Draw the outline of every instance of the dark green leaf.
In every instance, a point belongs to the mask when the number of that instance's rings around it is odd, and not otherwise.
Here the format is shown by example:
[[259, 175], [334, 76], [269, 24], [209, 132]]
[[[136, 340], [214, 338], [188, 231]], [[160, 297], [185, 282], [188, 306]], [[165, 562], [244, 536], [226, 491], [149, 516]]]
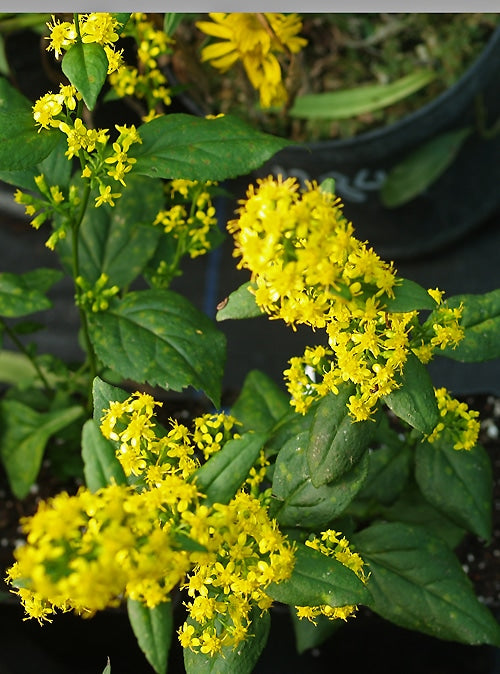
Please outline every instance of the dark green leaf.
[[289, 399], [283, 391], [265, 374], [257, 370], [252, 370], [245, 378], [242, 389], [238, 398], [231, 410], [231, 414], [241, 422], [243, 430], [252, 430], [263, 432], [270, 431], [283, 416], [290, 411]]
[[162, 602], [154, 608], [149, 608], [137, 601], [128, 598], [127, 605], [128, 617], [135, 636], [140, 647], [149, 662], [157, 674], [166, 674], [167, 670], [168, 656], [170, 648], [174, 626], [172, 606], [171, 602]]
[[216, 406], [219, 405], [225, 348], [225, 337], [215, 327], [209, 318], [197, 310], [188, 300], [174, 292], [166, 290], [146, 290], [129, 292], [122, 301], [117, 301], [105, 312], [89, 314], [89, 332], [98, 357], [105, 365], [124, 377], [139, 382], [144, 382], [179, 391], [188, 386], [203, 390]]
[[21, 170], [4, 170], [0, 171], [0, 179], [9, 184], [24, 189], [32, 191], [36, 193], [38, 189], [34, 180], [35, 176], [42, 174], [45, 176], [46, 180], [49, 185], [57, 185], [62, 188], [66, 187], [69, 183], [71, 171], [71, 162], [65, 155], [67, 148], [67, 143], [64, 135], [60, 134], [55, 140], [53, 148], [48, 155], [37, 164]]
[[123, 402], [129, 397], [129, 393], [104, 381], [98, 377], [96, 377], [93, 382], [93, 403], [94, 407], [93, 412], [93, 418], [99, 427], [105, 410], [109, 408], [111, 402]]
[[435, 78], [435, 72], [427, 70], [417, 70], [412, 73], [388, 84], [376, 84], [362, 85], [352, 89], [297, 96], [289, 112], [290, 116], [311, 119], [348, 119], [358, 115], [376, 111], [393, 104], [407, 97], [425, 86]]
[[250, 468], [254, 465], [258, 458], [267, 436], [263, 433], [252, 433], [248, 432], [239, 438], [229, 440], [220, 451], [215, 454], [192, 475], [198, 488], [207, 496], [203, 503], [209, 504], [218, 503], [228, 503], [233, 497], [248, 476]]
[[31, 104], [28, 98], [27, 98], [4, 77], [0, 77], [0, 112], [4, 113], [29, 112], [31, 115]]
[[84, 425], [82, 431], [82, 455], [84, 463], [84, 467], [85, 481], [88, 488], [93, 492], [112, 483], [121, 484], [127, 484], [127, 480], [122, 468], [116, 456], [116, 452], [114, 444], [103, 436], [97, 422], [90, 418]]
[[0, 454], [8, 476], [11, 488], [16, 497], [23, 499], [28, 493], [38, 474], [47, 443], [52, 436], [71, 424], [82, 415], [84, 411], [82, 407], [74, 406], [47, 413], [38, 413], [30, 407], [15, 400], [2, 400], [0, 404]]
[[444, 303], [447, 307], [456, 308], [463, 302], [464, 308], [461, 324], [465, 332], [465, 336], [455, 349], [448, 347], [440, 353], [452, 359], [464, 362], [478, 362], [500, 358], [500, 341], [498, 337], [500, 333], [500, 288], [483, 294], [464, 294], [451, 297]]
[[[140, 176], [130, 176], [127, 180], [127, 187], [114, 207], [104, 205], [97, 209], [90, 209], [83, 221], [79, 233], [80, 274], [91, 283], [95, 283], [103, 272], [109, 276], [109, 285], [117, 285], [121, 288], [128, 286], [141, 272], [154, 253], [162, 233], [160, 228], [153, 227], [152, 223], [163, 202], [163, 191], [161, 182]], [[72, 238], [69, 234], [66, 239], [59, 245], [58, 249], [66, 265], [70, 265], [72, 252]]]
[[342, 623], [342, 620], [331, 620], [323, 615], [316, 616], [314, 623], [307, 619], [300, 619], [297, 615], [295, 610], [291, 608], [291, 614], [295, 637], [297, 650], [299, 654], [311, 649], [316, 648], [321, 645], [338, 630]]
[[131, 13], [112, 13], [112, 17], [121, 24], [114, 31], [119, 35], [121, 35], [127, 25]]
[[251, 282], [246, 282], [230, 294], [227, 300], [223, 300], [219, 305], [221, 308], [217, 310], [216, 320], [221, 321], [229, 319], [238, 319], [251, 318], [263, 315], [262, 311], [255, 301], [255, 295], [249, 289], [256, 289], [256, 285]]
[[454, 550], [463, 538], [465, 532], [463, 528], [459, 527], [440, 511], [433, 507], [424, 497], [416, 484], [410, 480], [405, 487], [399, 498], [389, 506], [383, 506], [379, 508], [379, 514], [381, 518], [387, 521], [421, 526], [430, 534], [442, 540], [450, 550]]
[[184, 663], [186, 674], [251, 674], [266, 644], [270, 629], [270, 619], [268, 611], [262, 613], [258, 607], [253, 606], [250, 613], [251, 624], [248, 637], [235, 648], [229, 647], [223, 648], [222, 653], [212, 656], [194, 652], [189, 649], [184, 649]]
[[369, 565], [371, 571], [369, 586], [373, 599], [368, 604], [370, 608], [383, 617], [405, 628], [417, 630], [436, 637], [471, 644], [491, 644], [500, 646], [500, 626], [486, 607], [475, 598], [472, 585], [454, 554], [438, 539], [429, 535], [422, 528], [395, 523], [377, 523], [352, 537], [358, 552]]
[[23, 170], [37, 165], [54, 150], [60, 139], [60, 132], [55, 129], [42, 129], [38, 132], [31, 112], [6, 112], [0, 111], [0, 170], [9, 172]]
[[88, 109], [93, 110], [100, 92], [107, 76], [108, 64], [108, 60], [103, 47], [96, 43], [84, 43], [77, 42], [70, 47], [66, 52], [63, 58], [61, 66], [63, 72], [80, 93]]
[[272, 515], [277, 519], [281, 526], [320, 529], [328, 525], [333, 519], [340, 516], [359, 491], [366, 477], [368, 460], [366, 456], [340, 479], [317, 488], [312, 484], [307, 465], [306, 450], [308, 439], [308, 431], [290, 439], [282, 448], [277, 457], [273, 479], [272, 493], [275, 498]]
[[436, 308], [436, 303], [425, 288], [413, 281], [408, 279], [399, 279], [398, 283], [394, 288], [394, 297], [385, 301], [384, 309], [388, 312], [398, 313], [399, 312], [407, 312], [415, 310], [431, 310]]
[[374, 450], [369, 453], [368, 475], [365, 483], [356, 498], [378, 504], [390, 504], [399, 496], [409, 477], [412, 455], [407, 444], [401, 442], [399, 446], [387, 446]]
[[425, 442], [417, 445], [415, 475], [422, 493], [431, 504], [460, 526], [489, 541], [491, 537], [492, 515], [492, 472], [490, 459], [483, 447], [477, 445], [470, 450], [456, 450], [438, 443], [432, 444]]
[[327, 605], [331, 607], [339, 607], [356, 604], [366, 604], [370, 597], [370, 593], [363, 581], [350, 569], [336, 559], [307, 546], [298, 544], [295, 554], [295, 565], [290, 578], [279, 583], [271, 583], [266, 590], [267, 594], [276, 601], [294, 606], [316, 606]]
[[175, 113], [159, 117], [141, 126], [140, 133], [143, 143], [132, 146], [128, 155], [136, 158], [135, 172], [153, 177], [190, 179], [203, 181], [208, 180], [220, 181], [229, 178], [247, 174], [257, 168], [278, 151], [291, 143], [285, 139], [272, 136], [253, 129], [238, 118], [227, 115], [216, 119], [207, 119], [181, 113]]
[[366, 451], [377, 425], [372, 421], [354, 422], [349, 415], [347, 405], [349, 398], [354, 393], [354, 386], [344, 385], [339, 390], [337, 395], [330, 393], [322, 398], [316, 410], [311, 428], [307, 450], [307, 461], [312, 483], [316, 488], [338, 479], [351, 470], [354, 465], [359, 461]]
[[381, 202], [388, 208], [394, 208], [402, 205], [410, 201], [420, 194], [443, 174], [453, 162], [465, 141], [473, 131], [468, 127], [447, 132], [433, 138], [425, 144], [419, 146], [417, 150], [412, 153], [390, 171], [380, 191]]
[[166, 35], [171, 36], [174, 34], [177, 28], [181, 23], [187, 15], [184, 13], [178, 13], [166, 12], [164, 18], [163, 29]]
[[23, 274], [0, 273], [0, 315], [11, 318], [23, 316], [50, 308], [52, 304], [45, 294], [62, 276], [61, 271], [45, 268], [40, 268]]
[[439, 421], [439, 412], [432, 382], [426, 367], [413, 354], [409, 354], [403, 370], [400, 387], [384, 398], [385, 402], [396, 415], [424, 434], [430, 434]]

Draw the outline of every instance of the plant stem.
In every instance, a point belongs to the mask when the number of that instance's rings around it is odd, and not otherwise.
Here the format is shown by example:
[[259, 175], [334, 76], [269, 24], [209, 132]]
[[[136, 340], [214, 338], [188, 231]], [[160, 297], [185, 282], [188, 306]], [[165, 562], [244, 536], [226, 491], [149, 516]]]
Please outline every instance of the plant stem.
[[[87, 313], [79, 300], [81, 290], [75, 280], [80, 276], [79, 253], [79, 239], [80, 227], [84, 217], [88, 204], [90, 193], [90, 185], [87, 181], [82, 199], [82, 206], [78, 218], [73, 225], [72, 232], [72, 266], [73, 278], [75, 282], [75, 290], [82, 329], [87, 355], [90, 371], [90, 382], [92, 383], [97, 373], [97, 364], [94, 349], [89, 334]], [[91, 384], [90, 386], [88, 400], [89, 409], [92, 405], [91, 392]]]
[[19, 350], [21, 352], [29, 359], [44, 387], [48, 396], [52, 395], [53, 391], [46, 377], [36, 361], [18, 337], [14, 330], [5, 322], [3, 318], [0, 318], [0, 322], [11, 340]]

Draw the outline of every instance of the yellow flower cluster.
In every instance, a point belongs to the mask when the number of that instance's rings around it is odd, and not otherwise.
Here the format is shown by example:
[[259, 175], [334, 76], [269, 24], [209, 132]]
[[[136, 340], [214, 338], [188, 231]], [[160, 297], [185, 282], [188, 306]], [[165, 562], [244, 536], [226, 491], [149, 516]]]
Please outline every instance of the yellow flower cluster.
[[66, 237], [68, 221], [66, 217], [80, 202], [76, 186], [71, 185], [65, 195], [57, 185], [48, 186], [44, 174], [34, 176], [34, 181], [40, 193], [39, 197], [32, 194], [23, 192], [17, 189], [14, 195], [15, 202], [25, 206], [25, 213], [30, 217], [34, 216], [30, 224], [37, 230], [46, 220], [53, 220], [58, 215], [57, 224], [46, 243], [47, 247], [53, 250], [58, 241]]
[[108, 74], [113, 72], [119, 68], [122, 62], [122, 50], [116, 51], [113, 45], [119, 38], [117, 31], [121, 25], [118, 20], [109, 13], [79, 14], [78, 28], [74, 22], [56, 20], [52, 15], [52, 23], [47, 24], [50, 33], [48, 38], [49, 42], [47, 50], [53, 51], [57, 59], [73, 45], [78, 41], [79, 34], [83, 43], [96, 43], [103, 47], [108, 60]]
[[102, 273], [93, 285], [80, 276], [76, 277], [75, 282], [80, 291], [77, 296], [76, 303], [80, 306], [84, 307], [90, 311], [96, 313], [102, 311], [106, 311], [109, 307], [110, 299], [119, 293], [119, 287], [115, 285], [111, 287], [107, 287], [109, 279], [108, 274]]
[[[255, 605], [261, 610], [268, 609], [272, 601], [266, 593], [268, 584], [289, 578], [294, 564], [293, 545], [288, 542], [257, 497], [240, 490], [228, 504], [206, 505], [192, 475], [200, 462], [193, 457], [196, 445], [187, 428], [174, 422], [166, 434], [154, 421], [153, 412], [158, 403], [148, 394], [136, 393], [124, 402], [113, 402], [103, 417], [102, 428], [105, 436], [117, 442], [119, 456], [126, 473], [140, 478], [133, 487], [113, 484], [92, 493], [84, 487], [74, 496], [63, 493], [41, 504], [35, 516], [22, 521], [28, 542], [16, 551], [16, 562], [7, 574], [30, 616], [44, 621], [58, 609], [90, 613], [115, 605], [128, 596], [151, 607], [168, 600], [170, 591], [178, 584], [187, 591], [189, 619], [178, 634], [183, 645], [212, 655], [228, 645], [235, 646], [245, 637], [250, 627], [250, 614]], [[223, 414], [203, 417], [196, 426], [203, 451], [222, 440], [219, 435], [230, 434], [234, 421]]]
[[282, 106], [287, 100], [287, 94], [282, 81], [281, 65], [278, 59], [279, 54], [293, 54], [299, 52], [308, 42], [297, 35], [303, 26], [300, 18], [297, 14], [259, 13], [209, 13], [210, 21], [200, 21], [195, 24], [203, 33], [221, 40], [202, 48], [201, 61], [210, 61], [213, 66], [222, 72], [228, 71], [238, 60], [242, 63], [249, 80], [254, 88], [259, 91], [261, 107]]
[[[387, 306], [399, 281], [392, 263], [383, 262], [371, 247], [354, 237], [352, 224], [343, 216], [341, 200], [311, 182], [301, 192], [296, 178], [270, 177], [258, 181], [258, 188], [251, 185], [235, 220], [228, 222], [228, 229], [235, 241], [234, 255], [241, 258], [237, 267], [251, 270], [256, 303], [272, 318], [280, 318], [293, 327], [300, 323], [325, 330], [328, 346], [307, 349], [303, 357], [291, 359], [289, 369], [284, 372], [294, 407], [301, 413], [306, 412], [313, 400], [329, 392], [338, 393], [338, 387], [345, 383], [354, 384], [356, 389], [348, 403], [350, 414], [357, 421], [370, 419], [379, 400], [398, 387], [398, 378], [410, 352], [414, 350], [421, 359], [432, 356], [433, 350], [458, 343], [463, 334], [458, 324], [461, 311], [441, 306], [431, 323], [420, 326], [417, 311], [388, 313]], [[440, 291], [431, 290], [431, 297], [441, 300]]]
[[167, 106], [171, 105], [171, 92], [167, 85], [167, 79], [159, 67], [158, 62], [161, 57], [170, 53], [173, 42], [163, 30], [156, 28], [153, 22], [149, 20], [145, 14], [135, 13], [130, 16], [123, 33], [123, 37], [133, 37], [137, 46], [137, 66], [124, 64], [109, 76], [110, 83], [116, 93], [119, 97], [132, 96], [145, 101], [148, 109], [148, 113], [142, 121], [148, 121], [156, 116], [159, 103]]
[[[266, 464], [262, 455], [256, 464], [256, 471], [228, 503], [205, 503], [193, 473], [200, 464], [195, 452], [213, 454], [211, 448], [232, 436], [235, 420], [224, 414], [205, 415], [196, 421], [194, 433], [173, 420], [169, 431], [156, 424], [153, 411], [159, 404], [149, 394], [135, 393], [123, 402], [112, 402], [103, 415], [101, 429], [105, 437], [116, 442], [118, 455], [127, 475], [134, 476], [129, 485], [111, 484], [93, 493], [82, 487], [74, 497], [63, 493], [40, 505], [35, 515], [22, 521], [27, 541], [15, 551], [16, 562], [8, 571], [7, 580], [15, 587], [28, 615], [41, 623], [58, 610], [90, 615], [130, 597], [152, 608], [165, 601], [174, 587], [179, 586], [185, 592], [188, 617], [177, 633], [183, 647], [213, 655], [252, 636], [252, 616], [270, 608], [273, 600], [265, 593], [269, 585], [289, 579], [295, 563], [294, 544], [288, 541], [268, 514], [265, 499], [245, 491]], [[362, 560], [350, 551], [346, 539], [328, 530], [308, 544], [328, 556], [333, 556], [364, 579]], [[342, 607], [334, 611], [322, 606], [297, 609], [311, 620], [320, 613], [345, 619], [356, 607]]]
[[[309, 540], [305, 542], [305, 545], [319, 551], [323, 554], [334, 558], [352, 571], [365, 583], [368, 579], [364, 569], [364, 563], [359, 554], [351, 551], [347, 539], [340, 533], [333, 530], [326, 530], [318, 537], [314, 536]], [[357, 605], [348, 605], [340, 607], [332, 607], [328, 605], [320, 606], [295, 606], [297, 616], [301, 619], [305, 618], [314, 623], [316, 618], [320, 615], [324, 615], [331, 620], [340, 619], [345, 620], [349, 617], [353, 616], [357, 609]]]
[[480, 427], [480, 423], [477, 418], [480, 413], [474, 410], [470, 410], [465, 402], [461, 402], [451, 397], [446, 388], [435, 389], [435, 393], [441, 418], [442, 420], [436, 426], [431, 434], [426, 438], [428, 442], [432, 443], [439, 440], [453, 446], [454, 450], [470, 450], [477, 444]]
[[187, 253], [192, 259], [205, 254], [214, 246], [214, 236], [218, 235], [216, 210], [213, 204], [210, 188], [217, 184], [211, 181], [203, 182], [181, 179], [173, 179], [165, 186], [169, 207], [159, 211], [152, 224], [163, 227], [164, 232], [170, 234], [172, 239], [176, 241], [177, 248], [172, 272], [166, 261], [162, 261], [156, 272], [154, 282], [156, 286], [168, 285], [173, 275], [177, 270], [177, 261]]

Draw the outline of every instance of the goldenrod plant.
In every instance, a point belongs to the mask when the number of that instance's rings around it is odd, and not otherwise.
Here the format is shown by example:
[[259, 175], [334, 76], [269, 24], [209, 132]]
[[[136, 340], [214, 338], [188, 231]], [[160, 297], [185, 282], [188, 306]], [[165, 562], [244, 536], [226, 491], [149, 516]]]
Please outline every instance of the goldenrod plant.
[[[47, 47], [59, 60], [68, 82], [31, 104], [3, 78], [0, 106], [0, 178], [16, 186], [15, 200], [24, 205], [34, 227], [47, 227], [47, 242], [73, 282], [86, 360], [75, 368], [25, 347], [19, 319], [49, 307], [48, 292], [63, 274], [45, 268], [21, 274], [0, 273], [0, 324], [18, 346], [28, 379], [9, 388], [1, 402], [0, 453], [14, 493], [22, 499], [36, 478], [46, 446], [57, 436], [78, 436], [86, 481], [76, 494], [58, 493], [21, 522], [26, 538], [6, 576], [30, 617], [43, 623], [62, 610], [88, 616], [125, 603], [137, 641], [156, 672], [166, 673], [176, 611], [185, 611], [177, 635], [184, 650], [185, 671], [252, 672], [267, 641], [273, 602], [289, 606], [300, 649], [316, 646], [363, 605], [398, 625], [462, 643], [500, 645], [500, 627], [477, 597], [453, 550], [467, 531], [486, 541], [491, 537], [491, 469], [487, 453], [478, 443], [478, 414], [432, 383], [426, 365], [436, 353], [457, 360], [475, 361], [498, 358], [498, 292], [450, 298], [402, 277], [365, 242], [358, 240], [330, 181], [301, 187], [296, 180], [270, 176], [251, 185], [227, 227], [239, 266], [249, 271], [249, 280], [219, 305], [218, 321], [259, 316], [312, 327], [311, 344], [302, 356], [292, 358], [281, 383], [256, 370], [249, 373], [232, 408], [220, 408], [226, 341], [216, 324], [169, 287], [185, 256], [200, 257], [220, 241], [213, 198], [220, 180], [249, 173], [289, 142], [254, 130], [230, 115], [207, 119], [168, 111], [170, 90], [156, 59], [176, 46], [168, 34], [178, 18], [166, 14], [161, 28], [146, 15], [93, 13], [50, 19]], [[91, 114], [107, 82], [118, 96], [136, 94], [144, 106], [142, 123], [94, 129]], [[186, 423], [158, 417], [163, 404], [144, 385], [166, 390], [201, 389], [214, 406]], [[264, 66], [249, 65], [267, 97], [276, 83], [272, 57]], [[275, 33], [283, 29], [277, 48], [297, 46], [294, 19], [278, 20]], [[125, 34], [138, 40], [137, 62], [125, 65], [119, 39]], [[251, 43], [255, 36], [247, 18], [238, 18], [238, 32]], [[142, 289], [130, 290], [135, 279], [142, 279]]]

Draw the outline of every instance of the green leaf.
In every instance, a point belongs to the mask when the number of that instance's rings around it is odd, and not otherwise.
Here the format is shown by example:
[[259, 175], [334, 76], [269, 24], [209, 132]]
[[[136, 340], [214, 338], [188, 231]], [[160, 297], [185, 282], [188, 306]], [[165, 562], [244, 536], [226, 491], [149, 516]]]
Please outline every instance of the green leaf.
[[[152, 223], [163, 202], [163, 191], [161, 182], [140, 176], [130, 176], [127, 180], [127, 187], [114, 207], [104, 205], [97, 209], [89, 209], [82, 223], [79, 233], [80, 274], [91, 283], [95, 283], [103, 272], [109, 276], [109, 285], [117, 285], [122, 288], [127, 286], [138, 277], [154, 253], [162, 233], [160, 228], [153, 227]], [[68, 236], [57, 248], [69, 269], [71, 263], [72, 247], [72, 235]]]
[[453, 162], [464, 143], [473, 131], [468, 127], [441, 134], [420, 146], [400, 163], [391, 169], [380, 191], [381, 202], [388, 208], [394, 208], [407, 203], [420, 194], [438, 179], [448, 168]]
[[60, 132], [55, 129], [42, 129], [38, 132], [31, 112], [8, 112], [0, 111], [0, 170], [10, 172], [29, 168], [38, 164], [53, 151], [60, 139]]
[[397, 284], [394, 288], [394, 297], [385, 301], [384, 311], [396, 313], [405, 312], [416, 310], [432, 310], [436, 308], [436, 302], [429, 294], [427, 290], [412, 280], [399, 278]]
[[306, 451], [307, 455], [307, 461], [312, 484], [317, 488], [340, 478], [352, 469], [365, 453], [375, 430], [376, 424], [372, 421], [353, 422], [348, 412], [347, 403], [354, 390], [354, 386], [344, 385], [339, 390], [337, 395], [330, 393], [322, 398], [315, 412]]
[[0, 112], [5, 113], [14, 113], [18, 112], [31, 113], [31, 107], [32, 105], [28, 98], [27, 98], [4, 77], [0, 77]]
[[57, 185], [62, 188], [67, 187], [69, 183], [71, 172], [71, 162], [65, 155], [67, 148], [67, 143], [64, 135], [60, 134], [55, 140], [53, 148], [48, 155], [37, 164], [20, 170], [4, 170], [0, 171], [0, 179], [9, 184], [17, 187], [35, 192], [39, 191], [34, 179], [36, 175], [44, 174], [46, 180], [49, 185]]
[[47, 413], [38, 413], [30, 407], [15, 400], [2, 400], [0, 404], [0, 454], [8, 476], [11, 489], [17, 498], [22, 499], [27, 495], [38, 474], [46, 446], [51, 437], [77, 420], [85, 412], [81, 406], [74, 406]]
[[292, 143], [282, 138], [275, 137], [253, 129], [238, 118], [228, 115], [214, 119], [201, 118], [182, 113], [173, 113], [156, 118], [140, 127], [141, 144], [134, 145], [129, 152], [129, 156], [138, 159], [133, 168], [135, 172], [153, 177], [220, 181], [240, 175], [245, 175], [256, 169], [279, 150]]
[[171, 36], [174, 34], [177, 28], [188, 14], [182, 13], [177, 13], [167, 12], [164, 16], [163, 29], [166, 35]]
[[295, 566], [289, 579], [278, 583], [271, 583], [266, 590], [266, 594], [276, 601], [293, 606], [316, 606], [327, 605], [331, 607], [339, 607], [356, 604], [366, 604], [370, 598], [370, 593], [367, 587], [353, 571], [337, 560], [305, 545], [298, 544], [295, 553]]
[[425, 498], [436, 508], [441, 511], [457, 524], [487, 541], [491, 540], [492, 516], [492, 472], [490, 459], [483, 447], [477, 445], [470, 450], [458, 450], [435, 443], [431, 444], [426, 442], [417, 446], [415, 460], [415, 474], [417, 482]]
[[89, 333], [98, 357], [106, 365], [125, 378], [179, 391], [188, 386], [203, 390], [217, 407], [219, 403], [225, 351], [225, 336], [215, 328], [210, 319], [195, 308], [186, 298], [167, 290], [145, 290], [129, 292], [123, 300], [114, 302], [107, 311], [89, 314]]
[[231, 319], [241, 319], [257, 317], [263, 315], [262, 311], [255, 301], [255, 295], [249, 290], [257, 288], [255, 284], [251, 282], [246, 282], [240, 286], [237, 290], [232, 292], [227, 299], [222, 301], [219, 306], [222, 307], [217, 311], [216, 320], [221, 321]]
[[300, 655], [306, 651], [320, 646], [338, 630], [342, 623], [342, 620], [332, 620], [321, 614], [314, 619], [315, 623], [307, 619], [300, 619], [293, 608], [291, 608], [291, 615], [295, 637], [297, 651]]
[[327, 526], [332, 520], [341, 515], [359, 491], [366, 477], [368, 460], [366, 456], [340, 479], [317, 488], [312, 483], [307, 466], [306, 451], [309, 433], [305, 431], [290, 439], [282, 448], [277, 457], [273, 479], [272, 492], [275, 499], [273, 503], [272, 516], [276, 518], [281, 526], [298, 527], [313, 529], [320, 529]]
[[409, 354], [403, 370], [403, 374], [401, 378], [401, 386], [383, 399], [396, 415], [424, 434], [430, 434], [439, 421], [439, 412], [431, 379], [425, 366], [413, 354]]
[[369, 453], [368, 475], [365, 483], [358, 494], [357, 499], [377, 504], [390, 504], [399, 496], [409, 477], [412, 455], [408, 445], [400, 440], [399, 443], [381, 447]]
[[84, 425], [82, 431], [82, 456], [84, 463], [85, 482], [88, 488], [93, 492], [114, 482], [116, 484], [127, 484], [127, 479], [117, 458], [114, 444], [103, 436], [100, 430], [99, 425], [94, 419], [89, 419]]
[[45, 294], [62, 276], [61, 271], [45, 268], [41, 268], [22, 274], [0, 273], [0, 316], [11, 318], [23, 316], [50, 308], [52, 304]]
[[206, 496], [204, 503], [209, 505], [217, 502], [227, 504], [233, 497], [248, 476], [249, 470], [256, 463], [267, 436], [263, 433], [255, 433], [249, 432], [240, 437], [228, 441], [220, 451], [215, 454], [192, 475], [197, 486]]
[[63, 58], [61, 66], [63, 72], [80, 93], [88, 109], [93, 110], [100, 92], [107, 76], [108, 64], [108, 60], [103, 47], [96, 43], [84, 43], [77, 42], [70, 47], [66, 52]]
[[121, 35], [126, 27], [131, 13], [111, 13], [112, 17], [121, 24], [114, 31], [119, 35]]
[[394, 523], [378, 523], [353, 536], [352, 540], [362, 558], [370, 565], [369, 589], [373, 598], [367, 605], [376, 613], [400, 626], [425, 633], [436, 637], [474, 645], [486, 643], [500, 646], [500, 626], [486, 607], [475, 598], [472, 585], [454, 554], [438, 539], [429, 535], [420, 527]]
[[241, 422], [243, 430], [252, 430], [263, 432], [269, 432], [281, 418], [290, 411], [289, 400], [285, 393], [265, 374], [257, 370], [252, 370], [245, 378], [239, 397], [231, 409], [231, 414]]
[[[454, 348], [448, 347], [439, 353], [452, 359], [464, 362], [479, 362], [500, 358], [500, 341], [498, 337], [500, 333], [500, 288], [483, 294], [464, 294], [451, 297], [444, 302], [445, 306], [456, 308], [463, 302], [464, 308], [461, 323], [465, 334], [464, 339]], [[433, 319], [431, 314], [429, 320]]]
[[129, 620], [140, 647], [149, 662], [157, 674], [166, 674], [167, 670], [168, 658], [174, 626], [172, 606], [171, 602], [162, 602], [154, 608], [149, 608], [137, 601], [128, 598], [127, 607]]
[[92, 390], [93, 396], [93, 419], [99, 427], [105, 410], [109, 408], [111, 402], [123, 402], [129, 397], [129, 393], [122, 389], [114, 386], [106, 382], [99, 377], [95, 377]]
[[417, 525], [425, 529], [427, 533], [436, 537], [443, 541], [450, 550], [454, 550], [463, 538], [465, 532], [463, 528], [459, 527], [439, 510], [433, 507], [424, 497], [415, 482], [410, 480], [405, 487], [399, 498], [389, 506], [382, 506], [379, 510], [379, 516], [384, 520], [397, 523], [404, 523], [408, 525]]
[[[184, 649], [184, 663], [186, 674], [251, 674], [267, 642], [270, 629], [270, 618], [268, 610], [262, 613], [258, 606], [253, 606], [250, 613], [251, 624], [248, 637], [235, 648], [227, 646], [222, 649], [222, 653], [212, 656], [194, 652], [189, 649]], [[193, 623], [188, 619], [188, 624]]]
[[103, 669], [103, 674], [111, 674], [111, 666], [109, 656], [107, 659], [107, 664], [104, 670]]
[[406, 98], [435, 79], [435, 72], [428, 70], [418, 70], [389, 84], [378, 84], [362, 85], [352, 89], [297, 96], [294, 103], [289, 112], [290, 116], [311, 119], [328, 119], [332, 120], [347, 119], [384, 108]]

